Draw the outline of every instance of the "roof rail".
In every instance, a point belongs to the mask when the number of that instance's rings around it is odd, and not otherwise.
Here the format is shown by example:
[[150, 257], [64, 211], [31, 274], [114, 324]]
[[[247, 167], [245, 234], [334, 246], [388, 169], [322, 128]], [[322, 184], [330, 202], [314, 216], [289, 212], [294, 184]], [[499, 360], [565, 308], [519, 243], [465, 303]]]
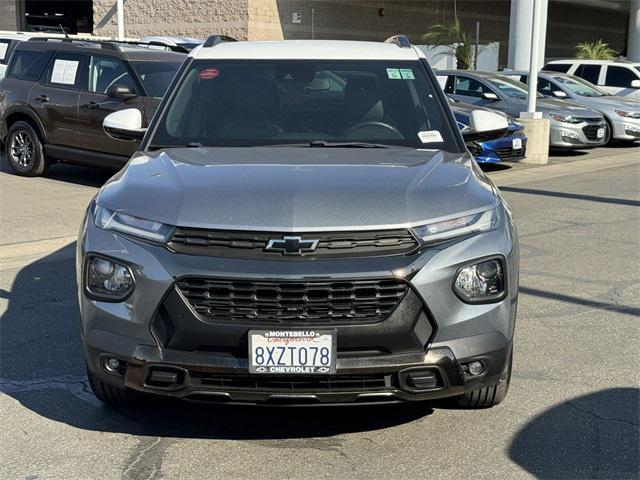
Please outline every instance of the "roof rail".
[[27, 41], [34, 42], [44, 42], [53, 41], [63, 43], [87, 43], [99, 45], [103, 48], [113, 50], [118, 50], [118, 46], [110, 41], [100, 40], [87, 39], [75, 38], [74, 39], [65, 37], [64, 38], [58, 37], [32, 37]]
[[204, 43], [203, 46], [204, 48], [208, 47], [212, 47], [220, 43], [227, 42], [233, 42], [238, 41], [234, 38], [229, 36], [223, 35], [210, 35]]
[[403, 48], [411, 48], [411, 44], [407, 36], [403, 35], [395, 35], [393, 36], [388, 38], [383, 42], [388, 43], [393, 43], [397, 45], [398, 47]]
[[154, 41], [148, 42], [142, 42], [131, 40], [108, 40], [104, 41], [114, 44], [120, 44], [136, 46], [143, 48], [158, 49], [158, 50], [178, 52], [179, 53], [189, 53], [188, 50], [183, 47], [179, 46], [168, 45], [158, 42]]

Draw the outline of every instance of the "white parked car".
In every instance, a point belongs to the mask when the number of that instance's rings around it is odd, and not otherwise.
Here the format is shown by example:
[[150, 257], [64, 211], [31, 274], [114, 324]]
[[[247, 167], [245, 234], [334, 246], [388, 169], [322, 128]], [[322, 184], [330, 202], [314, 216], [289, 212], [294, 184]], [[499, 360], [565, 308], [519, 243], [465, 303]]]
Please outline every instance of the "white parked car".
[[615, 95], [627, 96], [634, 99], [640, 100], [640, 63], [629, 62], [625, 61], [591, 60], [569, 59], [571, 60], [557, 60], [547, 63], [542, 70], [561, 72], [571, 74], [584, 79], [593, 84], [598, 86], [606, 92]]
[[18, 32], [14, 33], [8, 33], [0, 32], [0, 79], [4, 78], [8, 61], [13, 50], [18, 42], [27, 40], [34, 36], [33, 34], [23, 33]]

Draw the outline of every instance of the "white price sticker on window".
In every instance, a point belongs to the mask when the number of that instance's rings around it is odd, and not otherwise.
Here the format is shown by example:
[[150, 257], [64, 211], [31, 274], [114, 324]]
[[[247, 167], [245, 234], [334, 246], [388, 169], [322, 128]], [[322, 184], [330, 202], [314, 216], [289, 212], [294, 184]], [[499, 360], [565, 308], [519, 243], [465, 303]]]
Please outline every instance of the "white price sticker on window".
[[418, 132], [418, 137], [422, 143], [435, 143], [444, 142], [440, 132], [436, 130], [430, 131], [422, 131]]
[[5, 60], [5, 58], [9, 44], [8, 43], [0, 42], [0, 61], [3, 60]]
[[56, 59], [54, 63], [53, 70], [51, 76], [51, 83], [55, 83], [69, 85], [74, 85], [76, 81], [76, 76], [79, 64], [79, 61], [71, 60], [64, 60]]

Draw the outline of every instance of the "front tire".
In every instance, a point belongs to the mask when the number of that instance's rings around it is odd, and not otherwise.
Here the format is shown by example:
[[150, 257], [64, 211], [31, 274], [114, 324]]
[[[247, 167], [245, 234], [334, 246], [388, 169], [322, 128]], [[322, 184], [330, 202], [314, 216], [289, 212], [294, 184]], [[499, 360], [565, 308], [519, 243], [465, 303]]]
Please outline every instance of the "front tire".
[[44, 155], [43, 145], [36, 131], [29, 123], [22, 121], [17, 121], [10, 126], [5, 144], [5, 151], [7, 160], [10, 167], [16, 174], [29, 177], [40, 176], [44, 173], [47, 167], [47, 162]]
[[90, 386], [96, 397], [101, 401], [111, 407], [124, 407], [134, 405], [140, 401], [140, 394], [132, 390], [108, 384], [97, 378], [97, 376], [87, 369], [87, 374]]

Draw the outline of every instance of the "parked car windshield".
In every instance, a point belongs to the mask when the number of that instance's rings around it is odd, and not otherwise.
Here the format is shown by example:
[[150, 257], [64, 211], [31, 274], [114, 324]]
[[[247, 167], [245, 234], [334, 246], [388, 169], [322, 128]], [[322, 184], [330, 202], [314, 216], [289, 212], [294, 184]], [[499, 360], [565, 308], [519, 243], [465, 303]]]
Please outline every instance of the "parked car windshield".
[[[509, 78], [505, 76], [495, 76], [487, 78], [488, 81], [506, 95], [512, 98], [522, 99], [526, 99], [528, 95], [528, 91], [526, 85], [521, 82]], [[541, 94], [537, 93], [537, 98], [542, 98]]]
[[181, 65], [181, 62], [171, 61], [163, 61], [135, 60], [131, 62], [134, 68], [137, 72], [141, 80], [148, 95], [154, 97], [163, 97], [169, 85], [175, 74]]
[[560, 76], [555, 76], [553, 78], [574, 93], [581, 96], [590, 97], [598, 97], [607, 95], [589, 82], [578, 77]]
[[434, 148], [459, 151], [441, 102], [426, 74], [424, 66], [419, 61], [379, 61], [251, 60], [204, 60], [193, 62], [184, 74], [159, 121], [148, 147], [196, 145], [215, 146], [309, 145], [313, 142], [344, 143], [362, 142], [418, 148]]

